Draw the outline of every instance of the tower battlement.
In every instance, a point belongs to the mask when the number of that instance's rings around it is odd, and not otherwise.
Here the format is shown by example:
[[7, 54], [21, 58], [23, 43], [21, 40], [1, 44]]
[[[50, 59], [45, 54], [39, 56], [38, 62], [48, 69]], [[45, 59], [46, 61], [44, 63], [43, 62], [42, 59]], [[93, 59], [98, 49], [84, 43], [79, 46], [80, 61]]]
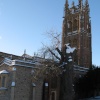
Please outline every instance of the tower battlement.
[[68, 0], [66, 0], [65, 7], [64, 12], [65, 10], [65, 15], [68, 14], [73, 14], [81, 12], [90, 12], [90, 10], [88, 0], [86, 0], [84, 3], [83, 0], [79, 0], [78, 5], [75, 5], [74, 1], [72, 2], [72, 6], [70, 8], [69, 5]]

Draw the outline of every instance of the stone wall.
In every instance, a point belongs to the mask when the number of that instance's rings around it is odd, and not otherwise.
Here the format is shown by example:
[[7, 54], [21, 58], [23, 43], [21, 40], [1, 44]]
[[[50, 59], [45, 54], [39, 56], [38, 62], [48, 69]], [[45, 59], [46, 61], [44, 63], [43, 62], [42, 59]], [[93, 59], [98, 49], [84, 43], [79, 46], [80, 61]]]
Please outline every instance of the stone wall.
[[15, 81], [16, 85], [15, 88], [15, 100], [32, 100], [32, 79], [31, 72], [31, 68], [29, 68], [17, 66], [16, 69], [16, 77]]
[[12, 68], [7, 66], [8, 65], [3, 64], [5, 65], [0, 66], [0, 71], [5, 70], [7, 70], [9, 73], [7, 75], [6, 87], [4, 87], [8, 89], [3, 90], [5, 89], [0, 89], [0, 100], [10, 100], [11, 92], [11, 84], [12, 72]]
[[[33, 95], [32, 77], [31, 72], [32, 68], [17, 66], [10, 66], [3, 64], [5, 65], [0, 66], [0, 71], [2, 70], [6, 70], [10, 73], [6, 75], [8, 76], [7, 79], [7, 83], [6, 88], [8, 89], [4, 90], [0, 90], [0, 100], [11, 100], [11, 87], [12, 89], [11, 85], [13, 78], [12, 80], [13, 76], [13, 72], [12, 68], [15, 67], [16, 67], [16, 69], [15, 73], [16, 73], [15, 77], [15, 81], [14, 94], [14, 100], [33, 100], [32, 97], [33, 99], [32, 95]], [[35, 83], [36, 85], [35, 90], [36, 88], [35, 95], [35, 100], [42, 100], [42, 94], [43, 88], [42, 90], [43, 84], [42, 78], [41, 80], [40, 80]]]

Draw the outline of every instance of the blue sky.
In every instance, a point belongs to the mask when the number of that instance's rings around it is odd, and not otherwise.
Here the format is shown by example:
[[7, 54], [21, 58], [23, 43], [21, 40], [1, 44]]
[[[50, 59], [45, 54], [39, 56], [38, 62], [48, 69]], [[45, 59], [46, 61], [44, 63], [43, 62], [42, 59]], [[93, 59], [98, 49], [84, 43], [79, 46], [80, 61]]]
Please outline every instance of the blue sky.
[[[62, 31], [62, 25], [64, 9], [65, 0], [0, 0], [0, 51], [3, 52], [19, 55], [22, 55], [25, 49], [28, 54], [33, 55], [34, 53], [35, 52], [42, 47], [41, 41], [45, 43], [48, 42], [44, 34], [47, 32], [45, 31], [49, 31], [53, 29], [59, 33], [63, 32]], [[100, 19], [100, 0], [89, 0], [90, 9], [90, 13], [92, 24], [92, 40], [93, 64], [100, 65], [99, 55], [100, 49], [99, 42], [100, 44], [100, 25], [99, 27]], [[75, 4], [77, 4], [78, 0], [69, 0], [69, 4], [71, 5], [71, 1], [75, 1]], [[84, 1], [86, 0], [82, 0]]]

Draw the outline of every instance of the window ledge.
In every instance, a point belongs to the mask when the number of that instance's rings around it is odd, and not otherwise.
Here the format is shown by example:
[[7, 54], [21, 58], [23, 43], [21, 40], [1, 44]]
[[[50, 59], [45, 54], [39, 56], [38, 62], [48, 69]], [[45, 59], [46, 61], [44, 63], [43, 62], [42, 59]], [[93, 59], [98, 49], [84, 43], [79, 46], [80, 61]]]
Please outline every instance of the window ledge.
[[6, 90], [8, 89], [4, 87], [0, 87], [0, 90]]

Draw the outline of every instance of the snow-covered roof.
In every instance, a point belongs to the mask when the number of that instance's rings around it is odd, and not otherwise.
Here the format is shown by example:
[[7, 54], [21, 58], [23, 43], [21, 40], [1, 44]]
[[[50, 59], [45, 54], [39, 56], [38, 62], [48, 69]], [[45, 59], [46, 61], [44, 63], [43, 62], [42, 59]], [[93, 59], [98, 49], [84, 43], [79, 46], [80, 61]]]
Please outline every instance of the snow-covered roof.
[[8, 88], [2, 87], [0, 87], [0, 90], [6, 90]]
[[[9, 59], [10, 58], [5, 58], [3, 62], [1, 62], [10, 66], [16, 66], [14, 65], [18, 66], [29, 67], [33, 68], [35, 64], [36, 63], [24, 60], [15, 60], [17, 59], [13, 60]], [[17, 70], [15, 68], [12, 70]]]
[[0, 74], [7, 74], [10, 73], [5, 70], [2, 70], [1, 72], [0, 70]]

